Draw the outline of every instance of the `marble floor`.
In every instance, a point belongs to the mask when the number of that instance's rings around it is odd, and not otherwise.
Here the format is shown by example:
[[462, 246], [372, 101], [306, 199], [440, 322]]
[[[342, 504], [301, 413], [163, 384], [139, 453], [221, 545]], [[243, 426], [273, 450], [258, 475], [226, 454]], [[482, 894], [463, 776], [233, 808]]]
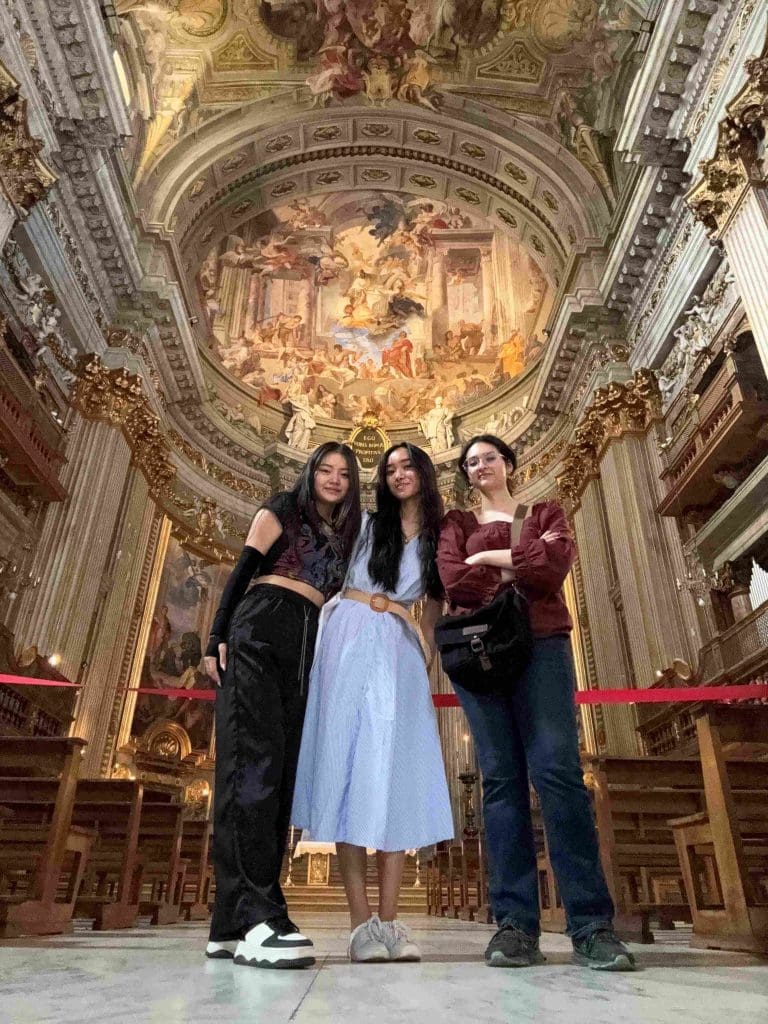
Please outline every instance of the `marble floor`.
[[408, 918], [425, 956], [421, 964], [350, 965], [346, 959], [345, 919], [340, 915], [305, 915], [297, 922], [315, 940], [318, 962], [315, 969], [292, 972], [265, 971], [202, 958], [206, 929], [198, 924], [100, 933], [78, 930], [72, 936], [0, 941], [0, 1021], [4, 1024], [213, 1024], [348, 1024], [432, 1024], [566, 1021], [571, 1024], [721, 1024], [729, 1018], [739, 1024], [765, 1024], [768, 1020], [768, 961], [741, 954], [691, 950], [684, 930], [659, 934], [656, 945], [633, 947], [642, 969], [634, 974], [601, 974], [570, 965], [570, 942], [562, 936], [544, 935], [542, 945], [548, 964], [525, 970], [488, 969], [481, 957], [492, 927], [424, 917]]

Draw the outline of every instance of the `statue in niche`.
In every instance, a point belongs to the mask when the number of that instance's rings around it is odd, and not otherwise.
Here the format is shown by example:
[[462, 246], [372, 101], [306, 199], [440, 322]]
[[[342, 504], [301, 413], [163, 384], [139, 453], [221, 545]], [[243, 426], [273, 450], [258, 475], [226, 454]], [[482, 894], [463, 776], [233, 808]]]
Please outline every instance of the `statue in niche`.
[[454, 415], [453, 411], [445, 407], [442, 397], [436, 396], [433, 408], [429, 410], [419, 422], [420, 428], [430, 444], [433, 454], [437, 454], [454, 447], [456, 442], [453, 427], [453, 421]]
[[215, 399], [213, 404], [216, 409], [228, 422], [245, 433], [251, 433], [260, 436], [262, 428], [261, 420], [256, 412], [246, 412], [241, 402], [232, 406], [220, 399]]
[[304, 396], [296, 397], [289, 403], [293, 413], [286, 426], [286, 436], [287, 442], [291, 447], [305, 451], [311, 447], [311, 437], [312, 431], [317, 425], [310, 410], [308, 400]]
[[555, 100], [554, 111], [564, 141], [580, 161], [592, 174], [600, 185], [607, 197], [613, 198], [613, 189], [602, 151], [602, 141], [600, 133], [589, 123], [579, 107], [571, 91], [563, 87]]

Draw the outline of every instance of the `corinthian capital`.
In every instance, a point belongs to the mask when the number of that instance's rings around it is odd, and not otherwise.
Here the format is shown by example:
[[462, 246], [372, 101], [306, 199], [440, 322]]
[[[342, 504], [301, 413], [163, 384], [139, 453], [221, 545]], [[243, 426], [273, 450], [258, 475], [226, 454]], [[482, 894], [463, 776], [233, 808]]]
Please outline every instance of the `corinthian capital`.
[[713, 241], [719, 238], [744, 192], [751, 185], [766, 185], [766, 172], [761, 152], [768, 129], [768, 52], [745, 63], [748, 79], [743, 89], [726, 108], [726, 116], [720, 121], [715, 156], [699, 164], [702, 176], [686, 196], [686, 200], [696, 219], [701, 221]]
[[36, 202], [43, 198], [56, 179], [39, 155], [43, 144], [31, 136], [28, 125], [25, 100], [19, 92], [19, 84], [0, 62], [0, 188], [15, 207], [28, 212]]

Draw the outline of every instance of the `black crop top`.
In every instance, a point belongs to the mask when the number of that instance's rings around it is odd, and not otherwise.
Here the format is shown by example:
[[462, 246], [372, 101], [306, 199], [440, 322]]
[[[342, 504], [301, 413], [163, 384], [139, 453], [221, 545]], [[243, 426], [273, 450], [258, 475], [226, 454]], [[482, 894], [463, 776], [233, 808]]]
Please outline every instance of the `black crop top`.
[[322, 593], [326, 601], [342, 588], [348, 560], [344, 557], [341, 539], [330, 527], [326, 531], [300, 515], [295, 496], [288, 491], [276, 495], [262, 506], [274, 514], [282, 526], [282, 533], [265, 554], [246, 544], [223, 590], [220, 603], [214, 618], [205, 656], [218, 656], [218, 645], [226, 641], [231, 620], [236, 608], [245, 595], [253, 577], [276, 575], [303, 581]]
[[347, 560], [344, 556], [340, 537], [335, 532], [325, 531], [300, 515], [294, 495], [290, 492], [280, 492], [262, 506], [274, 514], [284, 529], [280, 536], [266, 553], [259, 569], [259, 576], [274, 574], [303, 581], [321, 592], [327, 600], [341, 589], [347, 567]]

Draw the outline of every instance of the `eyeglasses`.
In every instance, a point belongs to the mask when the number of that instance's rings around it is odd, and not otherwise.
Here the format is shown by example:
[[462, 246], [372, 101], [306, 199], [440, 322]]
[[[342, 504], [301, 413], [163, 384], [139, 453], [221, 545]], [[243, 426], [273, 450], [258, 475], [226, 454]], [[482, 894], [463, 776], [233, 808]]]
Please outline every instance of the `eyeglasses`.
[[468, 472], [474, 471], [479, 468], [481, 464], [485, 466], [491, 466], [500, 461], [504, 461], [501, 455], [495, 452], [490, 452], [479, 456], [474, 456], [465, 460], [463, 464], [464, 469]]

